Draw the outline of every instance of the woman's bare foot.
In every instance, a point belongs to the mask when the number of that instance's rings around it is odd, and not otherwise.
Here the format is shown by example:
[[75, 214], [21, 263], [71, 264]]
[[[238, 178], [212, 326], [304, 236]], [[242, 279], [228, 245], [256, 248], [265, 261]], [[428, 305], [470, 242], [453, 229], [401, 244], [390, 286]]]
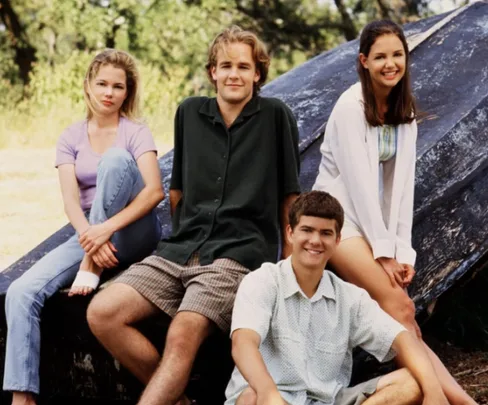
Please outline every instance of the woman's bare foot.
[[[98, 280], [100, 276], [103, 271], [88, 255], [85, 255], [82, 260], [80, 264], [80, 269], [74, 282], [68, 294], [68, 296], [82, 295], [85, 296], [92, 293], [98, 285]], [[84, 275], [81, 279], [86, 281], [87, 285], [83, 285], [83, 281], [80, 285], [80, 272], [89, 273]]]
[[12, 405], [36, 405], [36, 402], [32, 393], [26, 392], [13, 392], [12, 403]]

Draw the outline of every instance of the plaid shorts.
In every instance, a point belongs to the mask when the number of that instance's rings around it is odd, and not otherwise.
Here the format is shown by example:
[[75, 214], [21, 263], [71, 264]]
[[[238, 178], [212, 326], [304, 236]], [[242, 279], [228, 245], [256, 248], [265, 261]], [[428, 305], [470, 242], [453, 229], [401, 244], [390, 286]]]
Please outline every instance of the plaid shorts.
[[143, 296], [173, 318], [180, 311], [190, 311], [198, 313], [206, 317], [212, 321], [225, 333], [229, 332], [235, 296], [239, 285], [242, 279], [249, 271], [246, 267], [231, 259], [225, 258], [215, 260], [212, 264], [202, 266], [199, 262], [198, 254], [194, 254], [185, 266], [175, 263], [158, 256], [149, 256], [141, 262], [133, 265], [114, 280], [114, 283], [123, 283], [131, 286]]

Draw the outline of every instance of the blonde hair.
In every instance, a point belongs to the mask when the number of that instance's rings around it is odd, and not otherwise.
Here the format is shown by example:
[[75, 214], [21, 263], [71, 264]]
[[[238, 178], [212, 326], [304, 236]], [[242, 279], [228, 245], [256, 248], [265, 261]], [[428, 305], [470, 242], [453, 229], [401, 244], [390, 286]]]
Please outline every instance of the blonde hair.
[[226, 29], [215, 37], [208, 51], [208, 58], [206, 66], [207, 74], [210, 81], [216, 90], [216, 84], [212, 77], [211, 69], [217, 66], [217, 55], [219, 50], [232, 43], [243, 43], [249, 45], [252, 50], [253, 59], [256, 65], [256, 69], [260, 76], [259, 80], [254, 85], [253, 94], [256, 95], [264, 84], [267, 78], [270, 63], [270, 59], [265, 44], [252, 32], [244, 30], [238, 26], [234, 25]]
[[139, 120], [141, 116], [140, 105], [140, 79], [134, 58], [128, 53], [123, 51], [112, 49], [107, 49], [96, 55], [90, 64], [86, 73], [84, 81], [84, 98], [87, 109], [87, 118], [89, 119], [96, 115], [96, 110], [90, 97], [92, 93], [90, 86], [90, 82], [96, 77], [101, 67], [109, 65], [124, 70], [126, 75], [126, 80], [127, 96], [122, 105], [120, 111], [120, 115], [135, 121]]

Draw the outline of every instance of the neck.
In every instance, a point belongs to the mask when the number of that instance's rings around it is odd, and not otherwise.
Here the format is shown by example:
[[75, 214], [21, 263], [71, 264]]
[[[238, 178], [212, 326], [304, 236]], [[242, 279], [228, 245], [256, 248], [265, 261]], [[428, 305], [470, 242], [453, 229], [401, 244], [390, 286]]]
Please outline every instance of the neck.
[[101, 128], [105, 128], [116, 127], [118, 126], [119, 118], [119, 113], [118, 112], [108, 115], [94, 115], [89, 119], [90, 123], [94, 124], [96, 127]]
[[325, 266], [325, 262], [323, 266], [315, 268], [311, 268], [303, 267], [294, 261], [293, 254], [291, 260], [292, 267], [298, 283], [300, 287], [307, 297], [311, 298], [315, 293], [321, 280]]
[[221, 114], [227, 127], [230, 127], [232, 124], [242, 111], [245, 106], [250, 100], [253, 97], [251, 96], [247, 98], [241, 102], [235, 104], [227, 102], [223, 100], [220, 94], [217, 94], [217, 103]]
[[376, 87], [373, 83], [373, 91], [377, 105], [377, 106], [381, 112], [383, 112], [387, 109], [388, 105], [388, 97], [392, 89], [388, 88], [382, 88]]

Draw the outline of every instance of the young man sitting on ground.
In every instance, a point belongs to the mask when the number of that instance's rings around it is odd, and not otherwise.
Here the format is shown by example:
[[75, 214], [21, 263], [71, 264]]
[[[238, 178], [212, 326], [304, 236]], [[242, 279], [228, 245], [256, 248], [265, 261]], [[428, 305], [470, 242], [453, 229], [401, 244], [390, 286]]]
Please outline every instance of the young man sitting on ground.
[[[292, 256], [276, 264], [266, 263], [259, 269], [245, 276], [237, 292], [232, 319], [232, 352], [236, 367], [226, 391], [226, 405], [342, 405], [417, 404], [448, 405], [431, 363], [423, 349], [404, 327], [384, 312], [365, 290], [343, 281], [324, 268], [339, 243], [344, 214], [339, 202], [326, 192], [313, 191], [301, 195], [290, 208], [287, 238], [292, 247]], [[352, 366], [352, 348], [360, 346], [381, 361], [392, 358], [395, 353], [403, 359], [407, 367], [349, 388]]]

